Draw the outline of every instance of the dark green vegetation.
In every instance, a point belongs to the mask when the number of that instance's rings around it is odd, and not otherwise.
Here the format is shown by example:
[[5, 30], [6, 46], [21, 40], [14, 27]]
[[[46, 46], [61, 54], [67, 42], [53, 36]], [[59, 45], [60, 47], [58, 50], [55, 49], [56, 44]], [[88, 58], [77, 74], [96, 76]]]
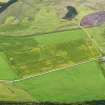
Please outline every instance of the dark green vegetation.
[[41, 76], [32, 78], [18, 82], [15, 83], [16, 85], [21, 87], [26, 90], [30, 93], [40, 101], [44, 101], [59, 102], [68, 102], [87, 101], [105, 99], [105, 79], [102, 73], [99, 64], [95, 62], [90, 62], [88, 63], [76, 66], [71, 68], [67, 68], [63, 70], [58, 71], [46, 74], [46, 75]]
[[16, 104], [21, 105], [105, 105], [105, 100], [100, 100], [96, 101], [97, 100], [93, 101], [89, 101], [81, 102], [72, 103], [68, 103], [62, 102], [64, 103], [56, 102], [0, 102], [0, 104], [5, 105], [18, 105]]
[[76, 9], [74, 8], [76, 7], [71, 6], [67, 6], [68, 11], [64, 17], [62, 18], [65, 19], [69, 19], [70, 20], [76, 17], [77, 13], [78, 14]]
[[68, 31], [57, 33], [48, 34], [44, 35], [28, 37], [8, 37], [0, 36], [0, 51], [4, 53], [7, 57], [8, 58], [8, 62], [11, 64], [11, 68], [14, 70], [18, 77], [23, 77], [28, 75], [32, 75], [45, 72], [53, 69], [64, 67], [69, 65], [73, 65], [84, 61], [89, 60], [92, 58], [97, 58], [95, 57], [99, 56], [99, 51], [98, 53], [95, 47], [87, 36], [85, 32], [81, 29], [80, 30]]

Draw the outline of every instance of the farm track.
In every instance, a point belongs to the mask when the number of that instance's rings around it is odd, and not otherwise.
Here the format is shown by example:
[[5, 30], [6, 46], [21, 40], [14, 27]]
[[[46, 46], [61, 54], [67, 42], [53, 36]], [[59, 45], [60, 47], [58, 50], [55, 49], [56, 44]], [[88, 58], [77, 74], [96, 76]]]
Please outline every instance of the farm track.
[[[56, 68], [56, 69], [53, 69], [48, 71], [47, 72], [39, 73], [39, 74], [31, 75], [31, 76], [28, 76], [21, 79], [16, 79], [16, 80], [0, 80], [0, 82], [14, 83], [15, 82], [23, 81], [24, 80], [30, 79], [35, 77], [39, 77], [39, 76], [47, 75], [48, 73], [52, 73], [53, 72], [59, 71], [67, 68], [78, 66], [78, 65], [85, 64], [87, 63], [98, 60], [100, 56], [101, 57], [101, 54], [95, 58], [92, 58], [91, 59], [83, 62], [80, 62], [81, 63], [73, 64], [73, 65], [68, 65], [64, 67], [61, 67], [61, 68]], [[82, 27], [79, 25], [79, 28], [78, 29], [82, 29], [87, 35], [91, 41], [93, 42], [94, 45], [94, 44], [98, 52], [100, 53], [99, 50], [101, 51], [100, 47], [98, 45], [97, 42], [94, 39], [92, 39], [90, 33], [84, 27]], [[50, 32], [50, 33], [57, 33], [57, 32]], [[30, 37], [30, 36], [23, 36], [23, 37]], [[43, 35], [49, 34], [49, 33], [47, 33]], [[66, 31], [70, 31], [70, 30], [66, 30]], [[60, 32], [64, 32], [64, 31], [60, 31]], [[40, 34], [41, 36], [42, 34]], [[32, 36], [34, 36], [32, 35]], [[97, 49], [97, 48], [99, 48]], [[99, 50], [98, 49], [99, 49]]]
[[[90, 35], [90, 33], [85, 28], [81, 27], [87, 35], [89, 38], [94, 44], [95, 45], [98, 52], [101, 51], [101, 52], [104, 51], [98, 46], [98, 43], [91, 37], [92, 35]], [[99, 48], [97, 49], [97, 48]], [[98, 50], [99, 49], [99, 50]]]
[[49, 74], [50, 73], [62, 70], [67, 68], [71, 68], [79, 65], [84, 64], [98, 60], [100, 56], [96, 57], [98, 58], [91, 58], [90, 60], [78, 63], [78, 64], [69, 65], [64, 67], [53, 69], [49, 71], [37, 74], [25, 77], [25, 78], [14, 80], [0, 80], [0, 82], [13, 83], [22, 81], [30, 79], [36, 77], [38, 77]]

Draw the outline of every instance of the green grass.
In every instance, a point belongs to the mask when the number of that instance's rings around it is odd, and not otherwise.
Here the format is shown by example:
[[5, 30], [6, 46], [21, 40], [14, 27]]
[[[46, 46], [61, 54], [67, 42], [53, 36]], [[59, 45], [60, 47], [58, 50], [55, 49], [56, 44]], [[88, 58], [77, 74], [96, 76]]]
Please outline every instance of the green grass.
[[47, 34], [45, 34], [38, 36], [36, 36], [34, 37], [37, 42], [42, 45], [48, 45], [62, 43], [73, 41], [84, 39], [83, 40], [86, 38], [87, 38], [87, 36], [85, 32], [81, 29], [77, 29], [79, 30], [66, 31], [54, 33], [49, 34], [51, 33]]
[[29, 93], [21, 89], [16, 86], [11, 85], [13, 84], [5, 83], [0, 83], [0, 101], [7, 101], [5, 102], [10, 101], [14, 101], [19, 102], [23, 101], [21, 102], [27, 101], [25, 102], [30, 101], [36, 101], [36, 99], [32, 97]]
[[8, 60], [5, 55], [4, 53], [0, 53], [0, 80], [12, 80], [17, 78], [17, 76], [15, 72], [14, 70], [13, 72], [13, 70], [9, 64], [8, 65]]
[[5, 53], [9, 61], [9, 62], [15, 70], [19, 78], [21, 78], [25, 76], [30, 75], [41, 73], [57, 68], [62, 67], [66, 65], [71, 65], [84, 61], [88, 60], [92, 58], [95, 58], [100, 55], [99, 54], [94, 46], [86, 34], [82, 29], [78, 29], [80, 30], [67, 31], [56, 33], [42, 34], [44, 35], [25, 37], [10, 37], [0, 36], [0, 50]]
[[86, 29], [94, 40], [97, 42], [97, 46], [98, 46], [100, 50], [101, 48], [102, 53], [105, 53], [105, 23], [104, 23], [100, 25], [95, 27], [87, 28]]
[[96, 49], [95, 47], [87, 36], [85, 32], [81, 29], [78, 30], [68, 31], [67, 31], [56, 33], [51, 33], [43, 35], [28, 37], [10, 37], [0, 36], [0, 50], [5, 53], [9, 61], [13, 68], [15, 68], [16, 72], [19, 77], [28, 76], [26, 75], [36, 74], [48, 71], [52, 69], [53, 69], [67, 65], [70, 65], [84, 61], [97, 57], [99, 54]]
[[68, 102], [86, 101], [93, 100], [105, 99], [105, 79], [98, 64], [95, 62], [91, 62], [89, 63], [80, 65], [70, 68], [65, 69], [63, 70], [50, 73], [47, 74], [42, 76], [30, 78], [30, 79], [25, 80], [17, 82], [15, 84], [26, 90], [30, 93], [40, 101], [47, 101]]

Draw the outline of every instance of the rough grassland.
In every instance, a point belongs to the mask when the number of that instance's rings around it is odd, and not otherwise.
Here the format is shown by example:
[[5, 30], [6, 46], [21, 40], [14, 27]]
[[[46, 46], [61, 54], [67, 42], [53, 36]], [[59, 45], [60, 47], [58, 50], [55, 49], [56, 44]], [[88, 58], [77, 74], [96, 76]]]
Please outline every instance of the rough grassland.
[[105, 99], [105, 79], [100, 69], [100, 68], [96, 62], [89, 62], [91, 63], [84, 64], [77, 66], [76, 66], [72, 68], [68, 68], [64, 70], [53, 72], [42, 76], [36, 77], [26, 80], [25, 80], [18, 82], [14, 83], [17, 85], [28, 91], [30, 93], [40, 101], [51, 101], [68, 102], [72, 102], [81, 101], [92, 100]]
[[[27, 35], [27, 36], [31, 35], [35, 33], [37, 34], [38, 33], [53, 32], [61, 30], [68, 30], [74, 28], [78, 28], [78, 25], [82, 17], [87, 14], [94, 10], [85, 6], [86, 7], [80, 6], [82, 5], [78, 2], [73, 0], [64, 0], [61, 1], [57, 0], [53, 0], [49, 1], [43, 0], [39, 1], [41, 0], [17, 0], [19, 1], [10, 6], [1, 14], [0, 15], [0, 34], [6, 36], [20, 36]], [[66, 6], [71, 5], [72, 5], [72, 3], [76, 5], [76, 10], [78, 11], [78, 15], [73, 19], [69, 21], [62, 19], [62, 17], [64, 17], [67, 12]], [[66, 2], [68, 1], [68, 3]]]
[[0, 86], [0, 101], [20, 101], [18, 102], [23, 101], [21, 102], [26, 101], [33, 101], [34, 100], [35, 102], [35, 98], [33, 98], [30, 94], [25, 91], [21, 89], [16, 87], [16, 86], [11, 85], [13, 84], [6, 83], [2, 83], [1, 81]]
[[22, 77], [36, 74], [41, 73], [54, 69], [63, 67], [68, 65], [72, 65], [84, 61], [88, 60], [92, 58], [95, 58], [100, 55], [99, 54], [96, 49], [95, 47], [84, 31], [82, 29], [78, 30], [68, 31], [56, 33], [51, 33], [44, 35], [35, 36], [27, 37], [8, 37], [0, 36], [0, 50], [5, 53], [9, 61], [13, 68], [16, 72], [19, 78], [23, 78]]
[[9, 80], [16, 79], [16, 77], [17, 77], [15, 73], [12, 69], [10, 65], [9, 66], [8, 61], [5, 55], [3, 54], [5, 53], [0, 53], [0, 80]]
[[62, 43], [69, 42], [74, 40], [74, 41], [83, 39], [87, 38], [87, 36], [85, 32], [81, 29], [76, 30], [68, 31], [54, 33], [41, 35], [40, 36], [36, 36], [34, 37], [40, 45], [48, 45]]
[[105, 53], [105, 23], [104, 23], [100, 25], [95, 27], [87, 28], [86, 29], [94, 40], [97, 42], [97, 45], [102, 52]]

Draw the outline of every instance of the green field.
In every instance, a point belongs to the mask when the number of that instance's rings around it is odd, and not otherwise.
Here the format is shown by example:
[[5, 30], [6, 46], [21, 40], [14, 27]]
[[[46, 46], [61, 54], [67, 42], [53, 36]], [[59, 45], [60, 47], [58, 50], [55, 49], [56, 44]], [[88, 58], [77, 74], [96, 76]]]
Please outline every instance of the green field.
[[40, 101], [61, 102], [70, 102], [85, 101], [94, 100], [105, 99], [105, 79], [98, 64], [99, 63], [94, 62], [91, 62], [84, 64], [62, 70], [46, 74], [47, 75], [38, 76], [40, 77], [35, 77], [18, 82], [15, 82], [15, 85], [19, 86], [22, 88], [26, 90], [33, 95], [36, 99]]
[[0, 36], [0, 51], [5, 53], [7, 57], [10, 64], [17, 74], [19, 78], [21, 78], [25, 76], [32, 75], [44, 72], [61, 67], [67, 66], [68, 65], [72, 65], [84, 61], [88, 60], [92, 58], [95, 58], [100, 55], [96, 48], [86, 34], [82, 29], [78, 29], [80, 30], [75, 30], [62, 32], [45, 34], [36, 36], [26, 37], [10, 37]]
[[12, 85], [12, 84], [0, 82], [0, 101], [3, 101], [1, 102], [6, 101], [6, 102], [9, 101], [18, 101], [16, 102], [20, 101], [18, 102], [23, 101], [21, 102], [27, 101], [25, 102], [30, 101], [34, 101], [32, 100], [36, 101], [36, 99], [32, 97], [29, 93], [17, 87]]
[[0, 80], [12, 80], [17, 78], [17, 76], [15, 72], [15, 70], [14, 72], [8, 62], [8, 60], [5, 55], [4, 53], [0, 53]]
[[81, 39], [85, 40], [87, 37], [87, 40], [89, 40], [85, 32], [81, 29], [77, 29], [77, 30], [66, 31], [53, 33], [45, 34], [44, 34], [37, 36], [34, 37], [37, 42], [41, 45], [43, 46], [44, 45], [49, 45], [62, 43], [66, 43], [72, 41], [83, 40]]
[[[31, 102], [53, 102], [70, 103], [90, 101], [97, 100], [105, 100], [105, 62], [101, 62], [101, 56], [105, 56], [105, 23], [98, 25], [100, 26], [88, 27], [84, 27], [80, 26], [81, 20], [83, 17], [89, 14], [94, 13], [99, 9], [103, 10], [105, 6], [97, 0], [37, 0], [19, 0], [9, 6], [2, 12], [0, 11], [0, 101], [11, 101], [26, 102], [24, 101]], [[69, 14], [73, 16], [66, 16], [69, 18], [67, 19], [62, 18]], [[4, 4], [0, 3], [0, 8], [1, 10]], [[73, 12], [77, 12], [76, 16]]]
[[96, 41], [97, 45], [97, 46], [101, 51], [104, 55], [105, 51], [105, 23], [104, 23], [100, 25], [95, 27], [87, 28], [86, 29], [94, 40]]

